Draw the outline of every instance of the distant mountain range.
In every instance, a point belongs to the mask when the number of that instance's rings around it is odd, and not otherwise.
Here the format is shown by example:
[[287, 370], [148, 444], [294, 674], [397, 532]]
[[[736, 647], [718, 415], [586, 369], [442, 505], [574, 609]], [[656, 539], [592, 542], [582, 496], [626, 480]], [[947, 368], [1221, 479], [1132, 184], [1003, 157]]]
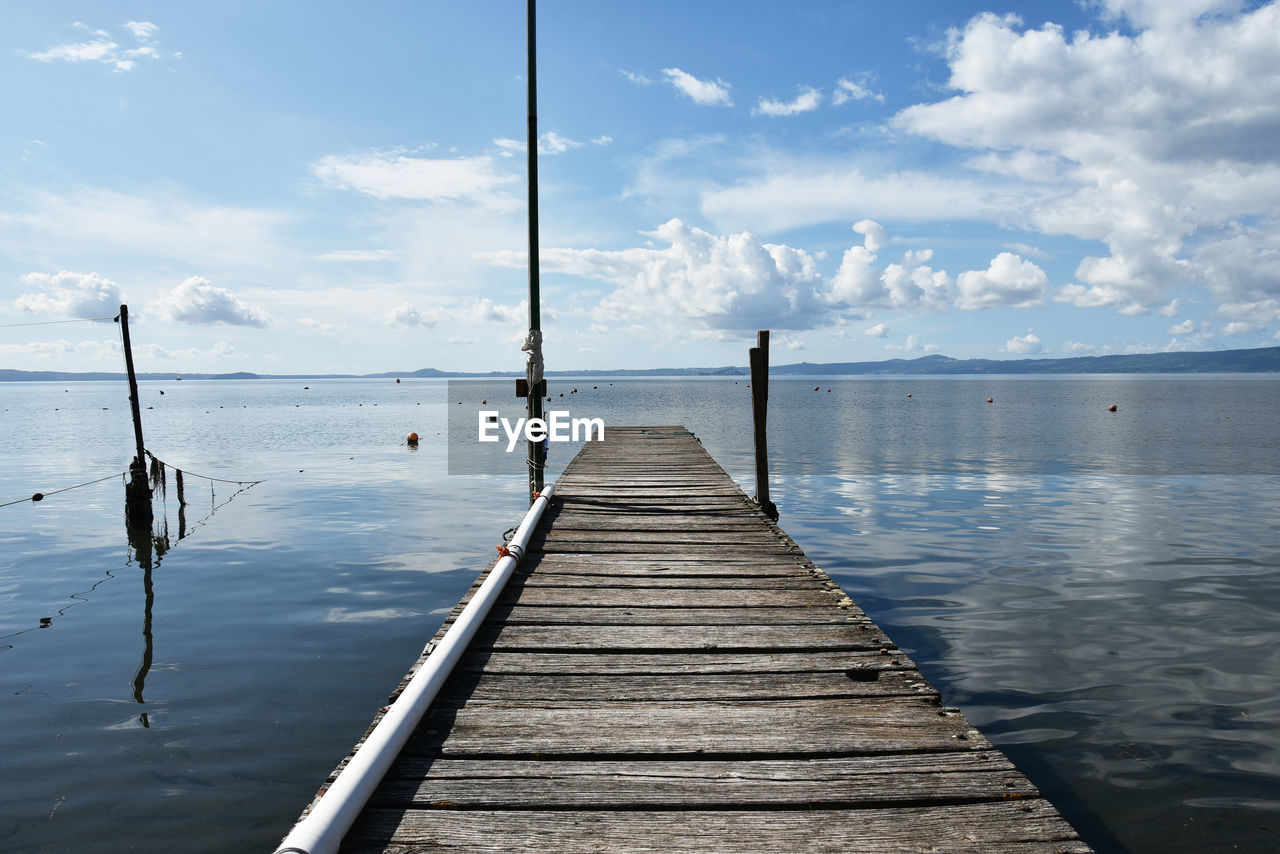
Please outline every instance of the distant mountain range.
[[[1280, 346], [1237, 350], [1078, 357], [1059, 359], [1019, 359], [1015, 360], [957, 359], [939, 355], [871, 362], [819, 363], [799, 363], [771, 366], [770, 375], [948, 375], [971, 374], [1088, 374], [1111, 373], [1233, 373], [1280, 372]], [[213, 374], [190, 373], [182, 376], [186, 379], [314, 379], [337, 378], [495, 378], [524, 376], [523, 371], [489, 372], [453, 372], [427, 368], [411, 371], [357, 375], [341, 374], [260, 374], [244, 372]], [[657, 369], [548, 371], [548, 377], [620, 376], [749, 376], [747, 367], [727, 366], [712, 368], [661, 368]], [[125, 373], [29, 371], [0, 369], [0, 381], [121, 381]], [[149, 372], [137, 375], [142, 380], [174, 380], [178, 374]]]

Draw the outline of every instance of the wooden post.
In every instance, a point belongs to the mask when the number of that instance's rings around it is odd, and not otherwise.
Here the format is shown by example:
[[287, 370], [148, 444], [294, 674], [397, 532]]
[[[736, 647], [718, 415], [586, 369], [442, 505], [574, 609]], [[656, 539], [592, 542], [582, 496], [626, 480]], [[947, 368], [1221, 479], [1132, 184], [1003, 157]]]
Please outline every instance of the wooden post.
[[767, 439], [768, 367], [769, 330], [759, 330], [757, 346], [749, 349], [756, 479], [756, 502], [769, 518], [776, 521], [779, 517], [777, 509], [769, 497]]
[[136, 455], [130, 466], [130, 481], [126, 490], [126, 516], [135, 525], [149, 527], [153, 519], [151, 503], [151, 490], [147, 480], [147, 471], [141, 421], [139, 397], [129, 334], [127, 305], [121, 305], [117, 320], [121, 325], [123, 347], [130, 393], [130, 400], [136, 444]]
[[[531, 351], [527, 380], [532, 387], [527, 396], [527, 417], [530, 421], [543, 418], [543, 402], [540, 390], [542, 356], [541, 352], [539, 254], [538, 193], [538, 160], [536, 58], [536, 0], [527, 0], [527, 149], [528, 195], [529, 289], [529, 321], [530, 337], [536, 349]], [[543, 487], [546, 455], [544, 441], [529, 441], [528, 448], [529, 501], [531, 507]], [[533, 365], [535, 361], [539, 367], [535, 377]]]

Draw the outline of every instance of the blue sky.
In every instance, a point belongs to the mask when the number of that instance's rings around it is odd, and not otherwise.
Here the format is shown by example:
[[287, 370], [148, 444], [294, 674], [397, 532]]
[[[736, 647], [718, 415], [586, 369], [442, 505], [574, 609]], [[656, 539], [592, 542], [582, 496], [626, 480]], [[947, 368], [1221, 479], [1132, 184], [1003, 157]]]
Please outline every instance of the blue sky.
[[[538, 15], [542, 313], [548, 369], [742, 365], [757, 328], [773, 329], [773, 363], [872, 360], [927, 355], [1002, 358], [1277, 346], [1280, 330], [1280, 7], [1241, 0], [1103, 0], [1074, 2], [602, 2], [543, 0]], [[119, 370], [119, 340], [113, 323], [18, 325], [108, 316], [128, 302], [139, 370], [361, 373], [411, 369], [520, 370], [527, 315], [525, 4], [517, 0], [454, 2], [21, 3], [4, 0], [0, 53], [0, 367], [40, 370]]]

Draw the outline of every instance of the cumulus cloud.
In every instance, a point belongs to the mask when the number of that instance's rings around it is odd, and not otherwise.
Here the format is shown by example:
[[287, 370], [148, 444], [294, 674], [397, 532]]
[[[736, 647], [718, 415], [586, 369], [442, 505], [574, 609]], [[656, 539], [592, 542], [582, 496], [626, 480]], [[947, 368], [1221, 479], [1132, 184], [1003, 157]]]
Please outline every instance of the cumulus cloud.
[[752, 110], [752, 115], [762, 115], [778, 117], [783, 116], [789, 116], [816, 110], [822, 101], [822, 95], [818, 90], [811, 87], [804, 87], [794, 100], [785, 102], [770, 98], [760, 97], [756, 106]]
[[229, 290], [215, 286], [207, 279], [193, 275], [185, 280], [162, 299], [157, 307], [158, 313], [172, 321], [192, 325], [206, 325], [223, 324], [237, 326], [264, 327], [268, 325], [268, 316], [260, 309], [246, 304]]
[[406, 301], [392, 309], [386, 316], [385, 321], [387, 326], [394, 327], [426, 327], [430, 328], [436, 326], [439, 319], [439, 312], [433, 309], [426, 312], [421, 311], [410, 303]]
[[1028, 333], [1027, 335], [1019, 337], [1015, 336], [1007, 341], [1004, 348], [1007, 352], [1019, 355], [1027, 355], [1039, 353], [1044, 349], [1040, 338], [1033, 333]]
[[1195, 329], [1195, 325], [1193, 321], [1189, 319], [1173, 326], [1168, 330], [1168, 334], [1173, 335], [1184, 335], [1192, 333]]
[[671, 85], [679, 92], [698, 104], [712, 106], [733, 106], [730, 94], [730, 84], [717, 78], [713, 81], [700, 79], [678, 68], [663, 68], [663, 73]]
[[120, 286], [95, 272], [85, 273], [62, 271], [55, 274], [34, 272], [23, 275], [20, 279], [23, 285], [37, 287], [39, 292], [20, 295], [14, 303], [16, 309], [23, 312], [42, 314], [65, 319], [89, 319], [115, 316], [124, 301]]
[[517, 176], [500, 171], [493, 157], [485, 156], [436, 159], [413, 156], [400, 150], [343, 156], [333, 155], [324, 157], [312, 165], [312, 173], [332, 186], [356, 191], [384, 200], [399, 199], [471, 205], [502, 211], [517, 209], [522, 203], [502, 188], [517, 182]]
[[852, 228], [855, 232], [864, 235], [864, 246], [867, 251], [872, 253], [877, 252], [884, 247], [887, 241], [887, 232], [880, 224], [872, 220], [864, 219], [855, 223]]
[[1242, 13], [1238, 0], [1104, 0], [1102, 7], [1112, 19], [1126, 19], [1134, 30], [1067, 33], [1054, 24], [1026, 29], [1016, 17], [981, 14], [948, 35], [946, 53], [954, 97], [902, 110], [893, 121], [898, 129], [980, 153], [969, 166], [1041, 186], [1012, 217], [1022, 227], [1104, 243], [1108, 254], [1082, 258], [1072, 283], [1057, 298], [1084, 307], [1106, 306], [1130, 315], [1150, 311], [1169, 300], [1171, 287], [1207, 286], [1224, 300], [1280, 295], [1280, 281], [1265, 274], [1235, 278], [1223, 266], [1246, 270], [1252, 257], [1275, 245], [1275, 199], [1280, 191], [1280, 150], [1273, 144], [1280, 127], [1280, 4], [1268, 3]]
[[[763, 241], [749, 231], [718, 235], [673, 219], [643, 236], [650, 238], [650, 246], [615, 250], [544, 248], [541, 254], [541, 269], [603, 281], [615, 287], [589, 312], [598, 323], [636, 323], [654, 316], [688, 317], [701, 333], [738, 332], [761, 328], [800, 330], [816, 328], [847, 317], [865, 317], [877, 309], [926, 312], [1006, 306], [1021, 307], [1036, 305], [1045, 286], [1044, 273], [1036, 266], [1006, 252], [994, 259], [988, 270], [962, 273], [966, 287], [958, 289], [948, 272], [930, 267], [933, 255], [930, 249], [907, 250], [899, 261], [883, 264], [871, 247], [881, 248], [889, 240], [884, 228], [872, 220], [859, 221], [855, 227], [864, 243], [847, 248], [835, 273], [828, 278], [819, 270], [816, 256], [803, 249]], [[498, 266], [521, 267], [526, 263], [524, 252], [486, 252], [484, 259]], [[882, 323], [867, 332], [880, 335], [888, 330]]]
[[871, 337], [878, 337], [882, 338], [888, 335], [889, 327], [884, 323], [879, 323], [863, 331], [865, 335]]
[[978, 309], [1001, 305], [1023, 308], [1037, 307], [1043, 304], [1043, 298], [1047, 289], [1047, 274], [1034, 263], [1010, 252], [1001, 252], [991, 262], [986, 271], [966, 271], [957, 277], [958, 296], [957, 307], [964, 309]]

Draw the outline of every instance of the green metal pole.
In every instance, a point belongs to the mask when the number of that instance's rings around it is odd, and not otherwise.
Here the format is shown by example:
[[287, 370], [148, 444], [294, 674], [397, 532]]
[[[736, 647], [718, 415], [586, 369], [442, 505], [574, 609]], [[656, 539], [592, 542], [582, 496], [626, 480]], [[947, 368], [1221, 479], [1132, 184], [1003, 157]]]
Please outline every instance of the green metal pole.
[[[528, 111], [527, 150], [528, 177], [529, 269], [529, 328], [532, 337], [540, 342], [539, 241], [538, 212], [538, 179], [537, 164], [538, 150], [537, 113], [535, 0], [527, 0], [527, 65]], [[528, 446], [530, 505], [535, 499], [535, 494], [540, 492], [544, 482], [543, 467], [545, 463], [544, 444], [540, 441], [529, 441]], [[527, 417], [531, 420], [543, 418], [543, 402], [537, 377], [530, 377], [531, 381], [527, 399]], [[529, 354], [541, 361], [540, 349]]]

